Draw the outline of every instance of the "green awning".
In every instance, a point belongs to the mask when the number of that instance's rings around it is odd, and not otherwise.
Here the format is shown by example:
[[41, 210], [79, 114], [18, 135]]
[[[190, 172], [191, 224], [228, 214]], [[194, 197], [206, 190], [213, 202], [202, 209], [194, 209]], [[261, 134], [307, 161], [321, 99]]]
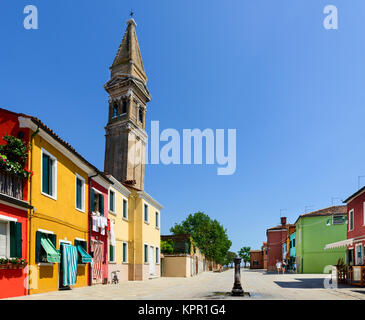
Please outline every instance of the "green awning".
[[77, 245], [77, 247], [79, 254], [81, 258], [82, 263], [90, 263], [92, 262], [92, 258], [84, 249], [81, 245]]
[[47, 262], [54, 263], [60, 263], [60, 253], [54, 246], [50, 239], [45, 236], [43, 236], [41, 240], [41, 244], [45, 251], [46, 251], [47, 257]]

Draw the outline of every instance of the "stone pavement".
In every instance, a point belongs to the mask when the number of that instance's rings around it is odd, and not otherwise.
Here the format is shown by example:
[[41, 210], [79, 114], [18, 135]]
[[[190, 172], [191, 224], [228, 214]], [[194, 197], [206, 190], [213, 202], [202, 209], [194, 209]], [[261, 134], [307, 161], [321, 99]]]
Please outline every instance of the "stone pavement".
[[326, 276], [318, 274], [291, 274], [279, 275], [271, 273], [267, 273], [263, 270], [244, 270], [242, 273], [242, 285], [244, 290], [250, 293], [251, 297], [232, 297], [225, 294], [232, 289], [233, 283], [233, 269], [220, 273], [206, 272], [192, 278], [159, 278], [145, 281], [123, 282], [116, 285], [99, 285], [90, 287], [76, 288], [72, 290], [51, 292], [47, 293], [15, 298], [20, 300], [90, 300], [95, 299], [118, 300], [136, 300], [140, 299], [153, 300], [158, 300], [162, 299], [171, 300], [198, 299], [277, 299], [294, 299], [305, 300], [310, 299], [339, 300], [347, 299], [365, 300], [365, 288], [351, 287], [340, 287], [337, 289], [324, 289], [323, 282]]

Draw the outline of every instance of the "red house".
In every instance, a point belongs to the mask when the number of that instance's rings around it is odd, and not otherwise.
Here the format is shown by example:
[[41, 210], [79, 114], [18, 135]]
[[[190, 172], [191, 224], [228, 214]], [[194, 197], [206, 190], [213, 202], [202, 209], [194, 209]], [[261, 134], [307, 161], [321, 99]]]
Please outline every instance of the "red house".
[[286, 222], [286, 217], [281, 217], [281, 225], [268, 229], [267, 230], [267, 271], [276, 271], [276, 264], [277, 260], [283, 260], [283, 255], [282, 244], [286, 242], [287, 237], [288, 233], [288, 226]]
[[364, 187], [343, 201], [347, 203], [347, 221], [348, 219], [347, 232], [347, 263], [354, 265], [363, 265], [364, 263], [365, 230], [365, 187]]
[[[26, 275], [26, 264], [28, 257], [28, 212], [30, 213], [33, 208], [29, 205], [28, 198], [28, 178], [23, 177], [8, 170], [6, 163], [10, 159], [6, 157], [5, 152], [0, 150], [0, 161], [5, 162], [0, 164], [0, 299], [25, 295], [27, 294]], [[12, 136], [20, 139], [27, 145], [29, 141], [29, 129], [20, 128], [17, 114], [0, 108], [0, 145], [6, 145], [7, 143], [5, 136]], [[28, 160], [25, 166], [26, 170], [28, 166]]]
[[114, 184], [106, 176], [99, 174], [99, 175], [90, 179], [90, 193], [89, 197], [90, 201], [89, 211], [90, 233], [90, 253], [93, 258], [93, 262], [90, 266], [91, 270], [90, 275], [89, 284], [106, 284], [108, 280], [108, 233], [110, 222], [108, 219], [108, 192], [110, 184]]

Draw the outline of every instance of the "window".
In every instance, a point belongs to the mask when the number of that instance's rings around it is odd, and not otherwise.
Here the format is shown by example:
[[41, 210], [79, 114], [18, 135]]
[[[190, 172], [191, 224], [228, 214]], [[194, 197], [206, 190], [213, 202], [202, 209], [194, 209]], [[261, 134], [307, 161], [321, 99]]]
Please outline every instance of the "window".
[[295, 248], [296, 242], [295, 244], [296, 240], [295, 237], [294, 239], [293, 237], [293, 248]]
[[345, 223], [345, 216], [343, 215], [336, 215], [334, 216], [333, 217], [333, 225], [341, 225]]
[[148, 258], [148, 245], [145, 244], [144, 247], [144, 263], [148, 263], [149, 259]]
[[42, 188], [41, 186], [42, 193], [52, 198], [56, 199], [56, 191], [57, 162], [56, 158], [49, 154], [49, 153], [42, 149]]
[[[57, 243], [57, 236], [54, 234], [41, 231], [37, 231], [36, 233], [35, 260], [37, 263], [40, 262], [45, 262], [45, 263], [49, 262], [54, 263], [59, 262], [61, 261], [56, 261], [60, 258], [55, 256], [59, 255], [59, 253], [56, 249]], [[49, 258], [46, 250], [44, 246], [42, 244], [42, 239], [47, 239], [48, 243], [46, 247], [49, 252], [51, 254]]]
[[143, 125], [143, 109], [141, 108], [139, 108], [139, 120]]
[[85, 181], [83, 178], [76, 174], [76, 208], [79, 210], [84, 211], [85, 209], [85, 204], [84, 206], [85, 198]]
[[109, 247], [109, 262], [115, 262], [115, 246], [114, 246], [110, 244]]
[[148, 205], [146, 204], [144, 204], [144, 221], [148, 223]]
[[124, 219], [128, 219], [128, 203], [126, 199], [123, 199], [123, 217]]
[[22, 258], [22, 224], [15, 221], [0, 220], [0, 258]]
[[113, 106], [113, 117], [117, 117], [118, 113], [118, 106], [119, 105], [115, 104]]
[[123, 100], [122, 105], [122, 114], [125, 114], [127, 111], [127, 101], [125, 100]]
[[104, 216], [104, 198], [103, 194], [100, 193], [93, 189], [91, 189], [90, 195], [91, 211], [95, 213], [99, 213], [102, 216]]
[[128, 244], [127, 242], [123, 242], [123, 263], [128, 263]]
[[157, 211], [155, 214], [155, 224], [156, 228], [159, 228], [159, 214]]
[[354, 210], [352, 209], [349, 213], [349, 231], [350, 231], [354, 229]]
[[155, 258], [156, 264], [159, 264], [160, 262], [160, 256], [159, 249], [160, 248], [156, 247], [156, 260]]
[[115, 192], [111, 190], [109, 192], [109, 211], [114, 212], [115, 212]]

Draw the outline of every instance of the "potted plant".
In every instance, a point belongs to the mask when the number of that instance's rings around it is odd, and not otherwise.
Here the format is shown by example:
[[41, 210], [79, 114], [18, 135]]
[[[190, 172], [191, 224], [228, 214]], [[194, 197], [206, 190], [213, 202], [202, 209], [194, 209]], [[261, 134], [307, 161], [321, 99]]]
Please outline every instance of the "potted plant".
[[7, 269], [8, 267], [8, 265], [9, 259], [5, 258], [0, 258], [0, 269]]

